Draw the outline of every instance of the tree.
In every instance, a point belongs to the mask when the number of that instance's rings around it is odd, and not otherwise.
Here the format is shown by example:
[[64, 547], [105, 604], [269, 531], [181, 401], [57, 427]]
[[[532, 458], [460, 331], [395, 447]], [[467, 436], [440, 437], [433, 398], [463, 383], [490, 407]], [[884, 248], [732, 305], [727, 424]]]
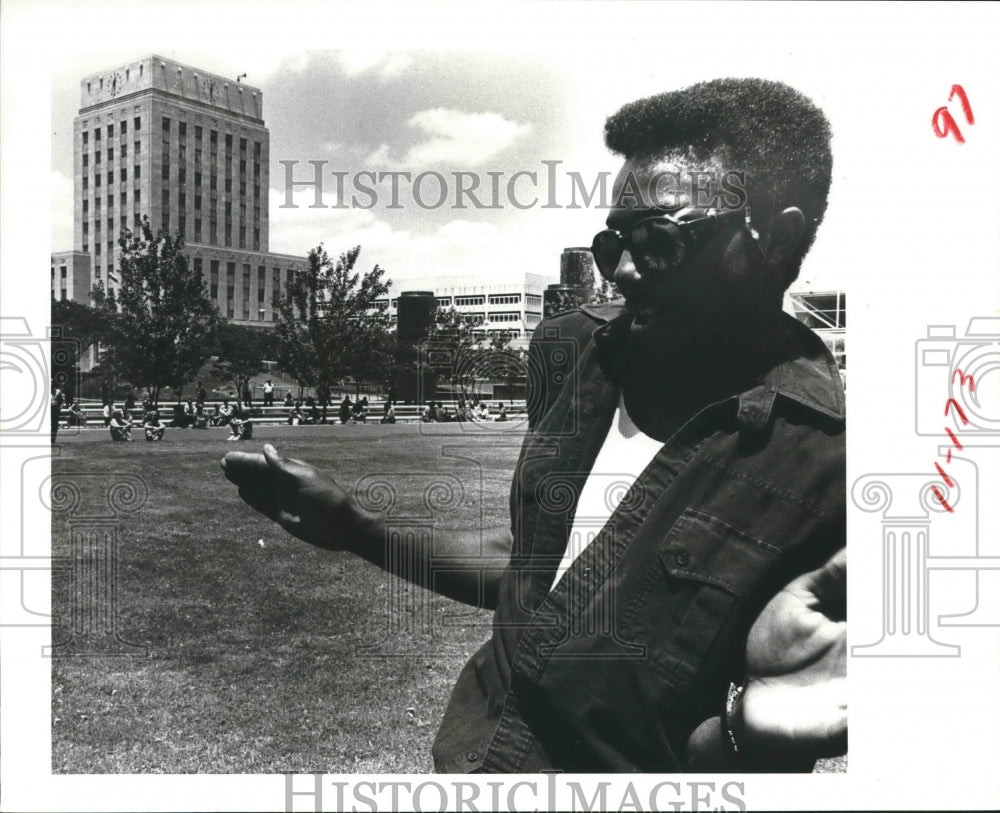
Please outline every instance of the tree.
[[53, 299], [51, 303], [51, 324], [53, 328], [53, 339], [50, 346], [52, 377], [63, 388], [69, 398], [76, 398], [80, 361], [90, 349], [106, 339], [108, 328], [105, 315], [86, 304], [70, 300], [59, 300]]
[[507, 379], [520, 373], [519, 354], [508, 348], [514, 332], [505, 330], [490, 337], [485, 337], [480, 319], [452, 308], [438, 309], [419, 354], [419, 366], [450, 382], [452, 388], [467, 393], [474, 390], [478, 382]]
[[118, 242], [121, 252], [119, 264], [117, 296], [109, 296], [100, 284], [92, 292], [95, 308], [107, 322], [108, 332], [105, 340], [108, 346], [100, 367], [123, 376], [135, 386], [146, 388], [150, 400], [156, 405], [162, 388], [169, 385], [177, 390], [193, 379], [211, 353], [216, 334], [223, 321], [209, 297], [202, 275], [192, 269], [183, 251], [184, 243], [182, 234], [171, 235], [162, 229], [154, 236], [148, 220], [144, 216], [138, 234], [125, 228]]
[[309, 252], [307, 270], [293, 279], [283, 300], [276, 302], [279, 314], [276, 330], [279, 364], [296, 378], [301, 386], [312, 386], [327, 391], [346, 376], [385, 378], [391, 365], [391, 340], [389, 314], [377, 306], [377, 300], [387, 297], [390, 282], [385, 276], [386, 270], [377, 265], [369, 272], [363, 274], [353, 271], [362, 247], [357, 246], [346, 252], [334, 264], [321, 244]]
[[227, 323], [221, 326], [218, 333], [215, 347], [218, 359], [213, 366], [213, 372], [222, 378], [233, 381], [237, 394], [237, 400], [241, 399], [251, 377], [265, 369], [264, 360], [274, 355], [277, 342], [276, 337], [269, 329]]

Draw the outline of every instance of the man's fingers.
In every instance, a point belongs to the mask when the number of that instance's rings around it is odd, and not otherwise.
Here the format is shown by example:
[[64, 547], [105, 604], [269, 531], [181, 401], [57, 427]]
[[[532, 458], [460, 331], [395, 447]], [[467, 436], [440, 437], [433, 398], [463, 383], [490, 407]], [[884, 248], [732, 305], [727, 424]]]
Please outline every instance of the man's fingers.
[[270, 474], [270, 469], [264, 456], [258, 453], [230, 452], [221, 459], [220, 464], [227, 478], [232, 482], [239, 485], [250, 480], [258, 480], [266, 478]]

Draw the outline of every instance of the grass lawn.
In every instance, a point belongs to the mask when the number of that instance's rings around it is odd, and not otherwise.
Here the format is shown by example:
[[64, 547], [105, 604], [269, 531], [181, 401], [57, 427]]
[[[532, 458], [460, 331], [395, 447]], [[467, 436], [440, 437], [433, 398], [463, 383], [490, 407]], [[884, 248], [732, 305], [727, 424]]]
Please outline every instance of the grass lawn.
[[[455, 678], [466, 660], [489, 636], [490, 615], [409, 586], [350, 555], [315, 550], [244, 506], [217, 464], [222, 455], [238, 446], [225, 441], [228, 429], [168, 429], [163, 442], [112, 444], [103, 430], [60, 434], [60, 454], [53, 460], [54, 490], [70, 483], [78, 501], [72, 510], [53, 513], [53, 557], [74, 557], [73, 539], [117, 527], [118, 556], [113, 593], [118, 637], [135, 646], [113, 656], [96, 657], [106, 636], [71, 635], [70, 628], [93, 630], [84, 613], [109, 605], [109, 594], [81, 596], [80, 586], [93, 583], [57, 571], [53, 592], [55, 656], [52, 661], [52, 768], [54, 773], [419, 773], [431, 771], [431, 744]], [[482, 437], [448, 425], [256, 427], [254, 442], [237, 444], [241, 451], [259, 450], [265, 441], [334, 473], [345, 488], [371, 484], [383, 474], [398, 487], [393, 520], [423, 528], [507, 524], [510, 478], [522, 434], [513, 423], [501, 437]], [[141, 479], [149, 493], [143, 508], [108, 521], [105, 494], [116, 481]], [[85, 548], [77, 548], [75, 567], [89, 573]], [[435, 482], [446, 487], [433, 492], [429, 510], [424, 499]], [[843, 761], [828, 761], [825, 770], [843, 770]]]

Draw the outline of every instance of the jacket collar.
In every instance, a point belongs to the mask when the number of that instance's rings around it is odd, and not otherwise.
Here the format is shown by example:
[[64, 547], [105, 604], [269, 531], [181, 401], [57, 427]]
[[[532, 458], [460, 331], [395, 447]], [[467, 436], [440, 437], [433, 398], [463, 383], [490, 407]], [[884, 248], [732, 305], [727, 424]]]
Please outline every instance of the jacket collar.
[[[771, 368], [756, 385], [739, 395], [739, 421], [744, 427], [755, 431], [763, 428], [769, 422], [777, 394], [781, 395], [817, 412], [839, 421], [845, 419], [845, 402], [841, 378], [834, 359], [823, 341], [811, 330], [788, 314], [782, 313], [788, 339], [788, 350], [783, 360]], [[602, 367], [610, 378], [614, 378], [628, 356], [626, 344], [629, 333], [630, 318], [621, 301], [583, 307], [581, 311], [597, 323], [593, 332]]]

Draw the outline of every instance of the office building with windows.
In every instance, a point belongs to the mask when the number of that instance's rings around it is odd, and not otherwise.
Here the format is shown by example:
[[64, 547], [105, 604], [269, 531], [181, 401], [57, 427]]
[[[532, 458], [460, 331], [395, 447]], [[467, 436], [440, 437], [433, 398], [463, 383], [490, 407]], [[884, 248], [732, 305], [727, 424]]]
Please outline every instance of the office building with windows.
[[[305, 258], [273, 253], [268, 248], [269, 133], [263, 119], [260, 89], [154, 55], [80, 80], [80, 110], [74, 121], [74, 255], [89, 255], [90, 265], [79, 260], [57, 265], [57, 258], [68, 258], [66, 251], [53, 254], [53, 295], [86, 301], [93, 284], [114, 289], [119, 236], [123, 228], [137, 229], [143, 216], [148, 216], [152, 229], [184, 233], [188, 258], [204, 276], [211, 297], [224, 317], [237, 323], [267, 325], [276, 320], [273, 299], [306, 264]], [[63, 267], [68, 271], [65, 285], [61, 273]]]
[[555, 278], [526, 272], [522, 278], [512, 282], [476, 283], [465, 277], [432, 277], [408, 279], [394, 282], [386, 299], [380, 301], [380, 307], [387, 308], [394, 323], [396, 318], [398, 297], [402, 291], [433, 291], [439, 309], [453, 308], [476, 319], [480, 325], [479, 329], [483, 337], [509, 336], [514, 346], [526, 346], [531, 334], [542, 318], [543, 292]]

